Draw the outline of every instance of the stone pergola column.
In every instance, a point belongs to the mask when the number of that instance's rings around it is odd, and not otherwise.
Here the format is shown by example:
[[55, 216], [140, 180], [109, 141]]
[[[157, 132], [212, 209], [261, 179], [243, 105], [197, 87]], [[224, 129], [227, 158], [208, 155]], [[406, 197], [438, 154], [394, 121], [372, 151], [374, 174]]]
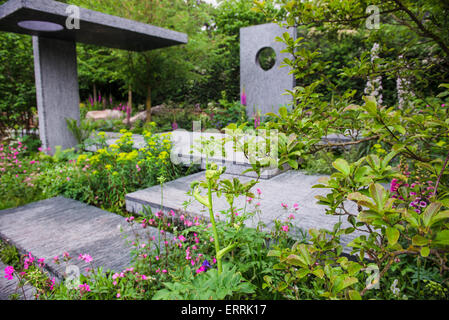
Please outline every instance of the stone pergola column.
[[[75, 147], [77, 142], [73, 135], [67, 128], [66, 118], [80, 120], [79, 99], [79, 89], [77, 71], [76, 42], [124, 50], [140, 52], [187, 43], [188, 39], [186, 34], [78, 7], [51, 0], [10, 0], [0, 6], [0, 31], [32, 35], [33, 39], [35, 70], [35, 76], [40, 137], [44, 148], [50, 148], [49, 154], [54, 153], [55, 147], [59, 145], [64, 149]], [[76, 27], [68, 26], [67, 20], [77, 19]], [[72, 17], [74, 6], [78, 14]]]
[[61, 146], [63, 150], [73, 147], [78, 143], [72, 133], [67, 129], [66, 119], [76, 119], [79, 123], [80, 119], [79, 98], [79, 90], [77, 70], [76, 43], [71, 41], [67, 41], [33, 36], [34, 61], [37, 102], [39, 121], [39, 129], [40, 137], [44, 149], [50, 148], [49, 153], [53, 154], [56, 146]]

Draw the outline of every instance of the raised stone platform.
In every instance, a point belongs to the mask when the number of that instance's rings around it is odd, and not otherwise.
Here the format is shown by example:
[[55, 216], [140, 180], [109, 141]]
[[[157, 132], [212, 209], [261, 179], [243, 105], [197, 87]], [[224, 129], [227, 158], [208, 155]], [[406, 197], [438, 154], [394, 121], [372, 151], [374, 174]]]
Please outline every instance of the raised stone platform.
[[123, 217], [80, 202], [62, 197], [57, 197], [14, 208], [0, 211], [0, 238], [17, 247], [21, 255], [30, 252], [36, 259], [45, 258], [45, 269], [61, 281], [66, 268], [65, 264], [57, 265], [52, 262], [54, 256], [60, 256], [67, 251], [73, 258], [69, 263], [78, 267], [82, 273], [90, 265], [77, 259], [80, 254], [88, 254], [92, 256], [93, 260], [92, 264], [94, 268], [103, 267], [104, 271], [109, 270], [120, 271], [131, 265], [130, 246], [126, 240], [132, 241], [136, 234], [146, 233], [150, 236], [157, 236], [157, 229], [151, 228], [133, 230]]
[[[187, 166], [194, 164], [200, 165], [201, 169], [205, 170], [206, 164], [206, 156], [197, 150], [197, 146], [201, 146], [201, 141], [205, 141], [212, 138], [218, 141], [229, 136], [219, 133], [197, 132], [190, 132], [183, 130], [177, 130], [169, 133], [173, 145], [171, 155], [172, 162], [178, 164], [183, 164]], [[226, 166], [227, 172], [232, 174], [246, 176], [254, 178], [257, 177], [256, 172], [244, 172], [252, 168], [249, 158], [248, 160], [242, 151], [234, 151], [234, 146], [231, 142], [227, 142], [214, 156], [209, 158], [209, 162], [214, 162], [221, 166]], [[284, 170], [281, 170], [276, 167], [272, 168], [262, 168], [260, 176], [261, 179], [269, 179], [289, 169], [286, 165]], [[106, 136], [106, 144], [109, 146], [116, 143], [122, 134], [113, 132], [105, 132]], [[135, 134], [132, 136], [134, 144], [132, 148], [139, 149], [145, 147], [146, 143], [142, 135]], [[87, 151], [97, 151], [99, 146], [91, 145], [86, 148]]]
[[[251, 190], [256, 194], [257, 189], [261, 190], [261, 200], [255, 199], [249, 205], [244, 196], [236, 200], [236, 208], [242, 208], [246, 207], [253, 211], [255, 204], [260, 203], [260, 212], [247, 222], [248, 227], [257, 227], [259, 220], [266, 224], [268, 230], [272, 228], [277, 220], [285, 221], [292, 212], [296, 218], [292, 221], [296, 228], [292, 232], [293, 236], [300, 238], [302, 235], [300, 230], [307, 232], [311, 228], [332, 230], [334, 225], [341, 220], [343, 222], [342, 227], [350, 227], [346, 219], [330, 215], [326, 215], [324, 206], [317, 204], [316, 195], [326, 195], [326, 189], [312, 189], [313, 185], [318, 184], [318, 179], [322, 176], [307, 175], [298, 171], [287, 171], [267, 180], [262, 180]], [[157, 211], [161, 208], [165, 211], [174, 210], [179, 216], [183, 210], [183, 203], [191, 199], [186, 193], [189, 189], [192, 182], [205, 179], [205, 172], [201, 172], [169, 182], [164, 185], [163, 203], [161, 203], [161, 186], [155, 186], [126, 195], [126, 207], [129, 212], [139, 213], [143, 210], [143, 206], [148, 206]], [[207, 220], [209, 216], [208, 211], [196, 200], [184, 212], [190, 215], [203, 217]], [[224, 197], [219, 198], [213, 197], [214, 213], [230, 209]], [[226, 179], [238, 178], [245, 183], [252, 178], [225, 174], [221, 178]], [[342, 236], [342, 241], [345, 245], [360, 233]], [[294, 203], [298, 203], [298, 211], [292, 210]], [[287, 203], [289, 210], [282, 208], [281, 203]]]

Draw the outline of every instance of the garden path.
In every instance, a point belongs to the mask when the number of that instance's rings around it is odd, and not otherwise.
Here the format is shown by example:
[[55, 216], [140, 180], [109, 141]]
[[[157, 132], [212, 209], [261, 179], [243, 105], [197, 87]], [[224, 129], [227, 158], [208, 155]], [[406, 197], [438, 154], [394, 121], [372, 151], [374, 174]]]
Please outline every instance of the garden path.
[[[53, 262], [53, 257], [57, 256], [62, 257], [63, 252], [68, 252], [72, 258], [69, 264], [78, 267], [81, 273], [85, 273], [85, 267], [103, 267], [104, 271], [108, 270], [121, 271], [131, 265], [130, 246], [128, 242], [134, 240], [136, 236], [157, 236], [158, 231], [154, 228], [131, 227], [123, 217], [80, 202], [62, 197], [56, 197], [15, 208], [0, 211], [0, 237], [16, 247], [21, 254], [30, 253], [36, 259], [45, 258], [45, 269], [59, 280], [63, 278], [66, 267], [64, 263], [57, 265]], [[88, 254], [93, 257], [92, 265], [78, 259], [80, 254]]]
[[[318, 184], [318, 180], [321, 176], [304, 174], [303, 172], [290, 170], [266, 180], [260, 180], [258, 184], [251, 189], [256, 195], [259, 188], [261, 192], [261, 199], [253, 199], [249, 205], [245, 197], [238, 198], [235, 203], [235, 208], [242, 208], [246, 206], [250, 209], [254, 209], [256, 204], [260, 203], [260, 213], [247, 221], [247, 226], [255, 228], [260, 220], [266, 225], [266, 230], [270, 230], [275, 224], [275, 220], [285, 221], [291, 213], [296, 217], [291, 221], [295, 228], [291, 232], [293, 236], [299, 238], [311, 228], [332, 230], [334, 225], [341, 220], [343, 227], [351, 227], [346, 218], [326, 214], [326, 207], [318, 204], [315, 195], [326, 195], [326, 189], [316, 189], [311, 186]], [[195, 201], [184, 211], [183, 202], [193, 199], [185, 193], [189, 190], [191, 182], [205, 179], [205, 171], [165, 183], [163, 187], [163, 199], [161, 199], [161, 186], [155, 186], [126, 195], [126, 207], [129, 212], [140, 213], [144, 206], [149, 206], [154, 212], [160, 210], [162, 205], [163, 211], [174, 210], [178, 215], [185, 214], [202, 217], [208, 219], [209, 214], [202, 205]], [[213, 201], [214, 211], [217, 215], [220, 211], [230, 209], [224, 197], [218, 198], [214, 197]], [[252, 178], [228, 174], [224, 174], [221, 178], [226, 179], [238, 178], [244, 183]], [[342, 243], [346, 244], [361, 233], [355, 231], [352, 235], [342, 235]], [[348, 203], [346, 209], [355, 209], [354, 203]], [[281, 203], [287, 204], [288, 209], [283, 208]], [[292, 207], [297, 202], [297, 211]], [[345, 253], [350, 250], [346, 246]]]

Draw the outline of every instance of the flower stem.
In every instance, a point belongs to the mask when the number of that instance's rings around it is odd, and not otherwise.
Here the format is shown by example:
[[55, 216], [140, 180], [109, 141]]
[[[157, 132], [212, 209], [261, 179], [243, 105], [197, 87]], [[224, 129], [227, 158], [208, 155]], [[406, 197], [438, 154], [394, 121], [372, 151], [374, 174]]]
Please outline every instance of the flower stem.
[[218, 253], [220, 250], [220, 248], [218, 236], [213, 209], [212, 200], [212, 182], [208, 180], [208, 200], [210, 205], [209, 210], [210, 218], [214, 235], [214, 239], [216, 255], [218, 271], [218, 275], [222, 273], [222, 264], [221, 257], [218, 257]]

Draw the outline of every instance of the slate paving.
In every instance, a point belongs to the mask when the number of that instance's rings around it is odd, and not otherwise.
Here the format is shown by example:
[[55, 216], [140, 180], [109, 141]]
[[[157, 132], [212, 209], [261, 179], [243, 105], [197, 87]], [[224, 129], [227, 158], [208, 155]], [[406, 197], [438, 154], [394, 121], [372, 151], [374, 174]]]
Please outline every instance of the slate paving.
[[57, 197], [14, 208], [0, 211], [0, 238], [17, 247], [21, 254], [30, 252], [36, 259], [45, 258], [45, 269], [59, 280], [63, 279], [66, 264], [57, 265], [52, 262], [53, 258], [67, 252], [74, 258], [69, 263], [78, 267], [81, 273], [85, 273], [85, 268], [92, 266], [78, 259], [80, 254], [89, 254], [93, 259], [92, 265], [94, 268], [103, 267], [103, 270], [121, 271], [131, 265], [130, 245], [129, 241], [135, 240], [136, 236], [143, 237], [157, 236], [157, 229], [153, 228], [144, 229], [130, 226], [123, 217], [80, 202], [62, 197]]
[[[318, 179], [323, 176], [307, 175], [302, 172], [292, 170], [280, 174], [268, 180], [261, 180], [252, 190], [256, 195], [257, 189], [261, 189], [261, 200], [255, 199], [249, 205], [244, 197], [237, 198], [236, 207], [254, 209], [256, 204], [260, 202], [260, 214], [256, 215], [247, 222], [247, 226], [256, 227], [260, 220], [267, 225], [266, 230], [270, 230], [275, 224], [275, 220], [285, 221], [292, 212], [295, 217], [292, 222], [296, 228], [292, 231], [292, 235], [298, 238], [302, 237], [303, 233], [312, 228], [333, 230], [333, 225], [341, 221], [344, 228], [350, 226], [345, 218], [325, 214], [325, 206], [317, 204], [316, 195], [326, 195], [326, 189], [313, 189], [313, 185], [318, 184]], [[192, 198], [185, 193], [189, 190], [191, 182], [205, 179], [205, 172], [200, 172], [195, 174], [166, 183], [163, 188], [163, 201], [161, 201], [161, 187], [157, 186], [134, 192], [126, 195], [126, 207], [129, 212], [140, 213], [145, 205], [157, 211], [161, 208], [165, 211], [174, 210], [179, 215], [184, 213], [193, 216], [197, 216], [208, 219], [209, 214], [202, 205], [195, 201], [184, 210], [182, 204]], [[230, 208], [224, 197], [218, 198], [214, 196], [214, 213]], [[244, 183], [252, 178], [228, 174], [224, 174], [221, 179], [230, 179], [237, 178]], [[357, 232], [342, 237], [342, 243], [346, 244], [361, 233]], [[289, 211], [282, 207], [281, 203], [288, 204]], [[291, 208], [296, 202], [298, 206], [298, 211]], [[348, 208], [356, 208], [348, 202]], [[349, 252], [349, 248], [345, 248], [345, 252]]]

